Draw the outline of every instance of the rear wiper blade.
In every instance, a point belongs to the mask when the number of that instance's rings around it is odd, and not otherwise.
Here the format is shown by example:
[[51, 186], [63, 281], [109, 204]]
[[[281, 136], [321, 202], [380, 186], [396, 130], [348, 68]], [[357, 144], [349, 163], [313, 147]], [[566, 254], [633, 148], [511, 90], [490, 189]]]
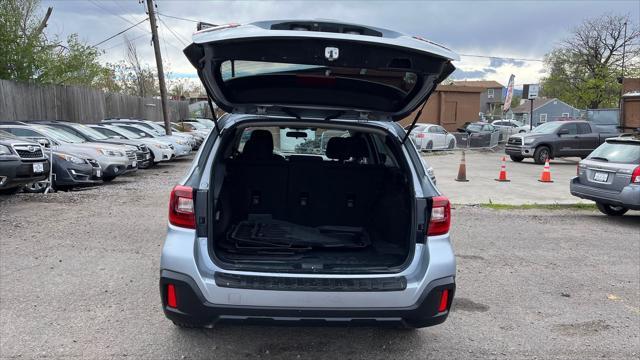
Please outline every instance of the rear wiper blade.
[[596, 157], [591, 157], [588, 159], [595, 160], [600, 160], [608, 162], [609, 161], [608, 159], [603, 157], [599, 157], [595, 156]]

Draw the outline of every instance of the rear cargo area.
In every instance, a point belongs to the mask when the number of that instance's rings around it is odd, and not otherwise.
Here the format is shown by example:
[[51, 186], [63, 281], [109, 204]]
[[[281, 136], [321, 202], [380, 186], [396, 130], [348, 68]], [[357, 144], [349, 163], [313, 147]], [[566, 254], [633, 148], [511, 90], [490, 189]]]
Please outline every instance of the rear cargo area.
[[326, 149], [319, 153], [309, 154], [273, 152], [273, 135], [267, 130], [254, 130], [241, 152], [223, 160], [216, 175], [224, 174], [214, 210], [213, 242], [210, 248], [214, 259], [231, 268], [260, 271], [323, 272], [387, 272], [404, 264], [413, 248], [410, 239], [412, 212], [410, 182], [399, 167], [377, 162], [365, 135], [328, 139]]

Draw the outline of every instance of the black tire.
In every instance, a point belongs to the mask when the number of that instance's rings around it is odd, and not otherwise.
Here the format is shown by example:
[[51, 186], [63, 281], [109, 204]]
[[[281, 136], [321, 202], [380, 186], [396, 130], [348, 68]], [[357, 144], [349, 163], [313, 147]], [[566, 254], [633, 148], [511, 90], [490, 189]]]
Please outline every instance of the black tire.
[[600, 211], [604, 214], [608, 215], [609, 216], [621, 216], [625, 214], [628, 210], [628, 209], [621, 206], [615, 206], [613, 205], [596, 202], [596, 205], [599, 210]]
[[25, 185], [22, 190], [26, 193], [44, 193], [47, 187], [45, 183], [41, 182], [36, 182], [31, 184]]
[[527, 132], [524, 130], [520, 130], [519, 133], [522, 134]]
[[455, 142], [452, 138], [452, 141], [451, 139], [448, 145], [448, 149], [452, 150], [452, 148], [453, 150], [455, 146]]
[[0, 195], [13, 195], [17, 193], [20, 189], [20, 187], [17, 187], [13, 188], [0, 190]]
[[515, 155], [510, 155], [510, 159], [515, 162], [522, 162], [524, 159], [524, 157]]
[[425, 150], [432, 150], [433, 148], [433, 144], [430, 140], [426, 145]]
[[545, 146], [538, 146], [535, 151], [533, 158], [536, 164], [544, 164], [546, 160], [551, 158], [551, 152], [549, 147]]
[[102, 178], [103, 182], [110, 182], [116, 178], [116, 176], [103, 176]]

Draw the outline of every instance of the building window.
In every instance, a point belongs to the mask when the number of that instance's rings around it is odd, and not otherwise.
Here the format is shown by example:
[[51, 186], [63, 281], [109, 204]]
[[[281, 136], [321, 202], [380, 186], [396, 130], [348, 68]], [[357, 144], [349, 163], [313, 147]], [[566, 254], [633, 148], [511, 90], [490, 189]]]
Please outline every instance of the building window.
[[542, 123], [546, 123], [547, 121], [547, 115], [545, 112], [544, 114], [540, 114], [539, 118], [539, 122]]
[[492, 99], [494, 98], [494, 89], [488, 89], [487, 92], [487, 98]]
[[568, 113], [562, 113], [562, 117], [565, 118], [569, 118], [570, 114]]

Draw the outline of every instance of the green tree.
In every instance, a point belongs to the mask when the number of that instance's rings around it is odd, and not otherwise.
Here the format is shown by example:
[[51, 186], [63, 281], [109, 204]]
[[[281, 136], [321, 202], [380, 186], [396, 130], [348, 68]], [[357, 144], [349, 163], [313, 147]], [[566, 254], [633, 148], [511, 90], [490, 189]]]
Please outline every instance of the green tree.
[[44, 16], [40, 13], [38, 0], [3, 0], [0, 9], [0, 64], [0, 78], [21, 81], [30, 81], [46, 84], [71, 85], [81, 85], [102, 88], [109, 85], [113, 72], [99, 63], [100, 52], [97, 48], [84, 44], [78, 40], [77, 34], [71, 34], [64, 43], [54, 36], [49, 40], [43, 32], [52, 9], [50, 8]]
[[[601, 17], [587, 20], [573, 30], [567, 39], [545, 56], [548, 76], [542, 79], [541, 83], [542, 87], [541, 96], [556, 97], [579, 108], [590, 108], [617, 107], [620, 93], [620, 85], [617, 78], [622, 75], [623, 49], [625, 49], [625, 63], [626, 73], [636, 71], [640, 49], [636, 40], [640, 38], [640, 29], [633, 24], [629, 16], [606, 15]], [[628, 31], [625, 37], [625, 23]]]

